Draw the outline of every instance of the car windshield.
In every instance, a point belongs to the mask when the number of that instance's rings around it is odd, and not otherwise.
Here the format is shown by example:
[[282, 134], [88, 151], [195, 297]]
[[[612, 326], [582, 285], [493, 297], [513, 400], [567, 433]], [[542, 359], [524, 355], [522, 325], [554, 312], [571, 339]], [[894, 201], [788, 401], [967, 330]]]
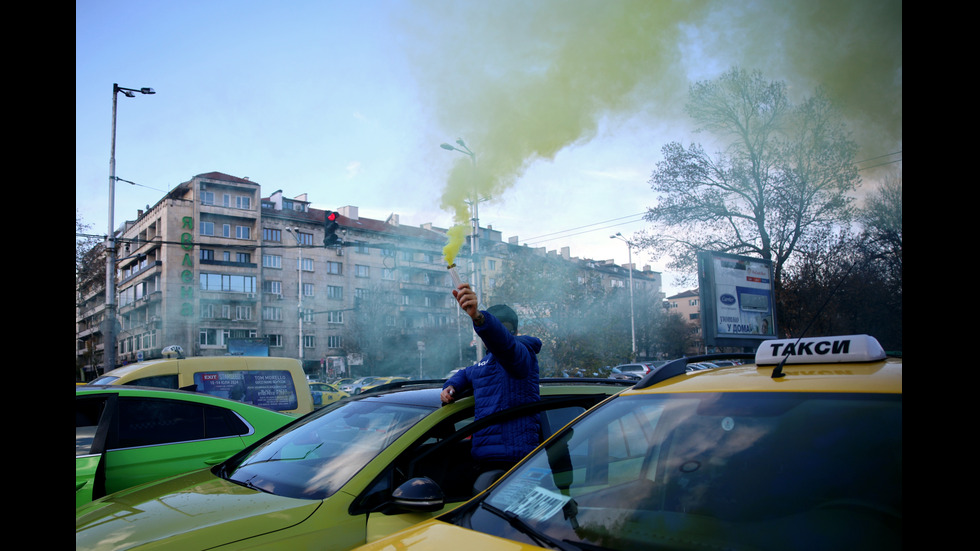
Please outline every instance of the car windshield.
[[90, 385], [108, 385], [120, 378], [116, 376], [103, 376], [87, 383]]
[[731, 393], [624, 396], [602, 406], [551, 441], [483, 497], [442, 518], [447, 521], [498, 536], [561, 549], [786, 549], [901, 548], [902, 507], [902, 420], [900, 396], [859, 395]]
[[363, 467], [407, 430], [432, 412], [432, 408], [373, 400], [360, 400], [342, 403], [338, 407], [327, 408], [321, 413], [311, 415], [294, 425], [289, 430], [271, 437], [236, 463], [227, 466], [220, 475], [234, 482], [273, 494], [304, 499], [323, 499], [333, 494]]

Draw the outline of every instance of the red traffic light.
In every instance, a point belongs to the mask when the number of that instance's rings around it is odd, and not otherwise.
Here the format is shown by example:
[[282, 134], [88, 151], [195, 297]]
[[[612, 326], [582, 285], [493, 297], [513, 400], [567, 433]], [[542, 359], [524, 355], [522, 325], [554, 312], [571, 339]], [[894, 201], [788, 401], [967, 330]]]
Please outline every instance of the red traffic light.
[[342, 242], [341, 237], [335, 234], [339, 228], [338, 217], [338, 213], [334, 211], [325, 211], [324, 224], [324, 237], [323, 242], [324, 246], [332, 246]]

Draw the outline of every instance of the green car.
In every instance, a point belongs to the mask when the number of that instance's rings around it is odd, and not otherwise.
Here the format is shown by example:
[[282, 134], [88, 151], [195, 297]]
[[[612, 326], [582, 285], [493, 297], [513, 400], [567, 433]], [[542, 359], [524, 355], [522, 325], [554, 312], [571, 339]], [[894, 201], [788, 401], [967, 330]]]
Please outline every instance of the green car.
[[255, 406], [208, 395], [184, 391], [126, 386], [86, 386], [76, 386], [76, 507], [107, 494], [147, 482], [195, 470], [221, 462], [273, 431], [293, 421], [296, 417]]
[[[470, 435], [482, 427], [510, 417], [539, 413], [544, 439], [592, 406], [630, 386], [614, 380], [541, 380], [541, 401], [508, 410], [476, 422], [473, 418], [474, 399], [467, 395], [444, 407], [439, 397], [442, 381], [422, 383], [405, 382], [404, 388], [379, 391], [345, 399], [306, 416], [219, 465], [113, 494], [76, 509], [76, 550], [103, 549], [111, 541], [113, 550], [149, 547], [156, 549], [302, 549], [343, 550], [372, 541], [443, 512], [473, 497], [501, 473], [476, 473], [470, 454]], [[443, 498], [437, 502], [415, 499], [421, 487], [426, 496], [434, 487]]]

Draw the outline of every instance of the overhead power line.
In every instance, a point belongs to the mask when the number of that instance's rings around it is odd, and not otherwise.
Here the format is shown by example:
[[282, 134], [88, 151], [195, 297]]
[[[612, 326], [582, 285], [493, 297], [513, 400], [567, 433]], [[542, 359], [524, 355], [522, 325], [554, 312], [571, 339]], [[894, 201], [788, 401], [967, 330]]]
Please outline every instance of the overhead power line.
[[525, 244], [530, 244], [565, 238], [595, 231], [606, 229], [640, 221], [645, 212], [634, 214], [616, 218], [605, 220], [582, 226], [545, 234], [524, 240]]

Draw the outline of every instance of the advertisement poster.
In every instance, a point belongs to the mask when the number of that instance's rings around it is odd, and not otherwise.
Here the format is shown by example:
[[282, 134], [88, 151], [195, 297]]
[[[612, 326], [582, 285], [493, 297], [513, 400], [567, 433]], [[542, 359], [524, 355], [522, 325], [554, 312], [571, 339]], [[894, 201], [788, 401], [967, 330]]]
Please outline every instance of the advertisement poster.
[[288, 371], [228, 371], [204, 373], [195, 373], [194, 380], [198, 392], [221, 397], [262, 407], [276, 411], [292, 410], [298, 407], [292, 377]]
[[773, 291], [769, 263], [744, 257], [716, 256], [711, 259], [714, 277], [715, 315], [718, 337], [735, 336], [762, 336], [775, 334], [772, 299]]

